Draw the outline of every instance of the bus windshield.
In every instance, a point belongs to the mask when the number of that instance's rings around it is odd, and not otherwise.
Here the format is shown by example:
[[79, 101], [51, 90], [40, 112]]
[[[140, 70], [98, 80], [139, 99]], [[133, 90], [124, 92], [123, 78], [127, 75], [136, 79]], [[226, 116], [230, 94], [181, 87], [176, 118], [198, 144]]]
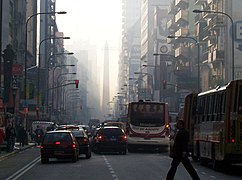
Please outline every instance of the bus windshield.
[[130, 109], [130, 123], [137, 126], [143, 126], [150, 127], [161, 126], [165, 125], [164, 112], [164, 105], [160, 104], [154, 104], [156, 103], [151, 104], [132, 104], [131, 108]]

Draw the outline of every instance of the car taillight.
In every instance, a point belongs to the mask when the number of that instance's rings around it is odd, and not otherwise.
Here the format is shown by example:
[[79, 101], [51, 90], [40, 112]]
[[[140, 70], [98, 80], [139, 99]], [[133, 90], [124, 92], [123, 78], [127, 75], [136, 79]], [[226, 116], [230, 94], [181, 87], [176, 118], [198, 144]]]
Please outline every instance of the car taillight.
[[75, 149], [77, 148], [76, 144], [72, 144], [72, 148]]
[[87, 144], [88, 142], [88, 141], [85, 137], [83, 140], [83, 144]]
[[122, 136], [122, 141], [127, 141], [127, 136], [125, 135]]
[[98, 141], [103, 141], [104, 139], [105, 138], [101, 135], [100, 135], [97, 137]]
[[[231, 143], [235, 143], [235, 125], [233, 124], [230, 130], [230, 135]], [[233, 121], [233, 123], [234, 123], [234, 122]]]
[[57, 145], [59, 145], [62, 144], [58, 141], [54, 143]]
[[43, 149], [45, 147], [42, 145], [38, 147], [41, 149]]

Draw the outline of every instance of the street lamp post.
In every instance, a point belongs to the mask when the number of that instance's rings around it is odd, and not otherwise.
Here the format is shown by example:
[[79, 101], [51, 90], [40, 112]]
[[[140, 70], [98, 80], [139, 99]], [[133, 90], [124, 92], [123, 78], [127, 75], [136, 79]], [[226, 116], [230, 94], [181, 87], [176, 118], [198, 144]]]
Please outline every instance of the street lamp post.
[[[79, 90], [75, 88], [73, 89], [66, 89], [68, 90], [64, 89], [63, 88], [62, 101], [62, 109], [65, 110], [66, 108], [65, 109], [67, 102], [67, 97], [66, 99], [67, 93], [71, 93], [73, 95], [78, 95], [79, 98], [80, 94], [79, 96], [80, 91], [77, 91]], [[70, 81], [76, 81], [74, 80], [67, 80]]]
[[[139, 83], [140, 79], [145, 85], [145, 100], [147, 96], [146, 95], [147, 88], [147, 84], [143, 79], [139, 78], [129, 78], [129, 80], [137, 80], [134, 82], [138, 84], [139, 87]], [[139, 100], [140, 93], [139, 92], [139, 88], [138, 89], [138, 98]], [[135, 99], [135, 98], [134, 97], [134, 99]]]
[[232, 80], [234, 80], [235, 79], [234, 74], [234, 54], [235, 38], [234, 23], [232, 17], [226, 13], [219, 11], [202, 10], [196, 10], [198, 9], [192, 11], [195, 13], [203, 13], [201, 12], [216, 14], [221, 14], [226, 16], [230, 19], [231, 23], [232, 37], [232, 44], [231, 42], [232, 50], [232, 64], [231, 62], [232, 66], [231, 64], [232, 68]]
[[16, 107], [16, 98], [18, 87], [14, 87], [16, 86], [12, 87], [13, 103], [13, 111], [14, 117], [15, 119], [15, 116], [16, 112], [15, 114], [16, 110], [15, 111]]
[[[150, 76], [150, 77], [152, 81], [152, 89], [151, 94], [152, 92], [151, 98], [153, 101], [153, 78], [152, 74], [148, 73], [136, 72], [134, 72], [134, 74], [138, 74]], [[148, 81], [147, 80], [147, 85], [148, 85]], [[148, 87], [148, 86], [147, 86], [147, 87]]]
[[71, 52], [65, 52], [67, 53], [63, 52], [65, 53], [59, 53], [53, 54], [49, 57], [47, 62], [48, 62], [47, 68], [49, 71], [50, 66], [49, 68], [50, 59], [54, 57], [55, 56], [69, 55], [73, 55], [75, 53]]
[[[59, 82], [59, 78], [64, 75], [76, 75], [76, 73], [62, 73], [64, 74], [60, 74], [57, 78], [57, 87], [58, 87]], [[57, 110], [58, 110], [59, 106], [59, 90], [58, 92], [59, 88], [57, 88]]]
[[168, 38], [179, 38], [177, 39], [181, 38], [179, 39], [183, 38], [186, 39], [190, 39], [194, 41], [197, 47], [197, 62], [198, 66], [197, 64], [198, 70], [198, 74], [197, 87], [197, 91], [200, 92], [200, 44], [194, 37], [186, 36], [168, 36]]
[[[50, 37], [43, 39], [39, 44], [39, 53], [38, 64], [38, 68], [37, 83], [37, 110], [38, 112], [40, 105], [40, 101], [39, 103], [40, 99], [40, 76], [41, 60], [41, 44], [44, 42], [48, 40], [55, 39], [70, 39], [70, 37]], [[47, 62], [48, 63], [47, 66], [47, 71], [49, 68], [49, 58]], [[39, 113], [37, 113], [37, 118], [39, 121]], [[48, 80], [47, 81], [48, 83]]]
[[70, 65], [61, 65], [55, 66], [53, 70], [52, 81], [52, 111], [54, 108], [54, 76], [56, 68], [61, 67], [70, 67], [68, 66], [72, 67], [76, 66], [72, 64]]
[[53, 54], [48, 58], [47, 63], [48, 63], [47, 66], [47, 77], [48, 75], [47, 79], [47, 83], [46, 81], [47, 85], [46, 83], [47, 91], [46, 103], [47, 105], [47, 113], [49, 113], [49, 90], [48, 92], [49, 86], [49, 62], [51, 58], [55, 56], [66, 55], [72, 55], [75, 53], [71, 52], [67, 52], [69, 53], [59, 53]]
[[25, 58], [24, 65], [24, 106], [26, 106], [27, 92], [27, 42], [28, 44], [27, 35], [27, 29], [28, 23], [32, 17], [36, 17], [34, 16], [45, 14], [45, 15], [50, 14], [52, 15], [57, 14], [66, 14], [66, 12], [64, 11], [60, 11], [58, 12], [45, 12], [37, 13], [33, 14], [27, 18], [25, 25], [25, 50], [24, 57], [25, 55], [24, 60]]

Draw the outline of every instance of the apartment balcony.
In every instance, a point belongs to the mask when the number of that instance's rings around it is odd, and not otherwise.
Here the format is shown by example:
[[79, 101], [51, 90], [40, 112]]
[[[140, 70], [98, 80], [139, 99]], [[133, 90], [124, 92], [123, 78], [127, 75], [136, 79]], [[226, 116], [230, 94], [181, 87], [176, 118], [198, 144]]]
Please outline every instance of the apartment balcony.
[[[209, 4], [205, 6], [204, 9], [204, 10], [211, 11], [218, 11], [216, 4], [210, 4], [209, 6]], [[217, 16], [219, 15], [215, 13], [211, 13], [203, 12], [202, 15], [204, 19], [207, 19], [212, 18]]]
[[208, 1], [206, 0], [195, 0], [195, 5], [202, 5], [206, 3]]
[[204, 28], [207, 27], [207, 22], [203, 21], [202, 21], [198, 23], [197, 23], [195, 27], [195, 36], [197, 36], [199, 41], [203, 41], [202, 40], [206, 34], [204, 34]]
[[[176, 39], [174, 38], [167, 38], [167, 43], [170, 44], [175, 44], [176, 43]], [[172, 36], [174, 36], [173, 34]]]
[[168, 8], [168, 14], [176, 14], [178, 8], [174, 6], [174, 3], [171, 3]]
[[174, 29], [178, 28], [177, 27], [177, 23], [175, 23], [174, 19], [170, 19], [167, 23], [167, 27], [169, 30]]
[[180, 58], [188, 57], [187, 56], [189, 51], [189, 47], [180, 46], [182, 47], [177, 47], [179, 48], [175, 49], [175, 57]]
[[211, 52], [208, 54], [208, 62], [211, 63], [217, 63], [219, 61], [223, 61], [224, 59], [224, 51], [220, 50], [215, 50]]
[[175, 67], [174, 74], [179, 77], [185, 76], [186, 77], [190, 75], [191, 73], [191, 68], [188, 66], [180, 65], [178, 65]]
[[211, 22], [211, 27], [215, 29], [220, 29], [218, 28], [225, 27], [227, 23], [227, 22], [224, 18], [223, 16], [217, 16], [213, 18]]
[[183, 26], [187, 24], [188, 24], [188, 11], [187, 10], [183, 10], [181, 9], [175, 16], [175, 21], [177, 24], [181, 24]]
[[195, 20], [195, 24], [197, 24], [201, 22], [206, 22], [204, 18], [203, 17], [202, 13], [197, 13], [199, 14], [196, 14], [194, 18]]
[[188, 28], [184, 27], [181, 27], [180, 29], [175, 32], [175, 36], [188, 36], [189, 31]]
[[189, 0], [175, 0], [175, 6], [181, 8], [181, 9], [185, 9], [188, 8], [189, 4]]
[[218, 44], [217, 43], [217, 39], [215, 35], [210, 35], [212, 36], [208, 36], [208, 41], [207, 39], [208, 45], [207, 43], [208, 47]]
[[209, 52], [207, 50], [206, 52], [202, 52], [201, 59], [200, 57], [201, 62], [205, 62], [208, 61]]
[[207, 4], [210, 5], [217, 3], [217, 0], [207, 0]]
[[213, 30], [212, 32], [208, 26], [204, 28], [202, 32], [203, 34], [202, 33], [203, 37], [202, 40], [208, 42], [208, 46], [210, 46], [216, 43], [217, 37], [213, 32]]
[[213, 53], [213, 61], [215, 62], [216, 61], [220, 61], [224, 60], [224, 51], [222, 50], [214, 50]]

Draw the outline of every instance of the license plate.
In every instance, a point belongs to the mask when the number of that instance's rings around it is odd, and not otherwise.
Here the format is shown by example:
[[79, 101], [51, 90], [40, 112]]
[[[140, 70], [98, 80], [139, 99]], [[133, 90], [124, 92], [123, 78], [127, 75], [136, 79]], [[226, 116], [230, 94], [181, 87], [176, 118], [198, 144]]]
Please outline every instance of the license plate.
[[57, 155], [61, 155], [65, 152], [63, 151], [55, 151], [54, 154]]
[[115, 137], [111, 137], [110, 140], [112, 141], [116, 141], [116, 138]]

